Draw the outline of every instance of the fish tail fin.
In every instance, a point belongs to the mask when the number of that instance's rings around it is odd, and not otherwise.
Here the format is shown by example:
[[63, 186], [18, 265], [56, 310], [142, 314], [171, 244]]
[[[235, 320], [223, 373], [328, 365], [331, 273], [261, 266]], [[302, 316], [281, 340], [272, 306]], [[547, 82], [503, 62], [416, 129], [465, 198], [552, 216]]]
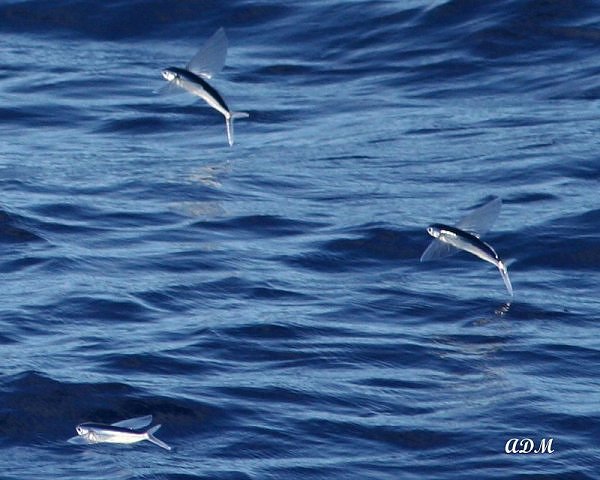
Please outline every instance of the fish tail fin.
[[234, 128], [233, 123], [235, 118], [245, 118], [249, 117], [249, 114], [245, 112], [231, 112], [229, 116], [226, 117], [226, 123], [228, 142], [231, 147], [234, 142]]
[[503, 280], [508, 291], [512, 298], [513, 294], [513, 290], [511, 282], [508, 273], [507, 269], [504, 263], [500, 260], [498, 262], [498, 268], [501, 274]]
[[157, 438], [153, 435], [156, 431], [160, 429], [161, 425], [161, 423], [150, 428], [147, 432], [147, 437], [149, 441], [159, 446], [160, 447], [170, 451], [171, 447], [164, 442]]

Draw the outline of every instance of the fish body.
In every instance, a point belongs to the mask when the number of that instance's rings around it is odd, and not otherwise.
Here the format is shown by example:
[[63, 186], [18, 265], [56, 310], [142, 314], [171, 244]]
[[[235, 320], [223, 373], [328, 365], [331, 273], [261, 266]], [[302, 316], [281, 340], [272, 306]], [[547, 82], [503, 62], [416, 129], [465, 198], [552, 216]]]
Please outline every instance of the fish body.
[[141, 425], [144, 427], [153, 421], [151, 416], [147, 416], [126, 420], [112, 424], [107, 424], [88, 422], [80, 424], [76, 426], [76, 431], [78, 435], [68, 440], [70, 443], [81, 444], [109, 443], [124, 444], [132, 444], [147, 440], [167, 450], [171, 450], [171, 447], [164, 442], [158, 439], [153, 434], [161, 427], [160, 423], [146, 430], [143, 428], [137, 428]]
[[223, 98], [216, 89], [209, 84], [207, 80], [211, 78], [223, 68], [227, 49], [227, 39], [222, 28], [217, 31], [195, 55], [185, 68], [175, 67], [170, 67], [163, 70], [162, 75], [169, 83], [165, 91], [171, 91], [173, 87], [177, 87], [201, 98], [209, 105], [225, 117], [228, 141], [231, 147], [234, 142], [233, 120], [237, 118], [244, 118], [250, 116], [244, 112], [235, 112], [230, 109]]
[[231, 116], [232, 113], [226, 103], [217, 90], [212, 87], [209, 83], [200, 76], [186, 69], [177, 67], [170, 67], [162, 71], [162, 75], [167, 81], [172, 82], [179, 87], [201, 98], [207, 103], [226, 117]]
[[466, 251], [486, 261], [496, 265], [501, 261], [497, 253], [490, 245], [479, 238], [475, 235], [461, 230], [455, 227], [442, 224], [431, 224], [427, 230], [430, 235], [442, 242], [446, 243], [455, 248]]
[[492, 246], [480, 239], [481, 234], [488, 230], [497, 216], [501, 206], [501, 200], [497, 197], [465, 217], [455, 226], [436, 223], [429, 226], [426, 231], [435, 239], [425, 251], [421, 257], [421, 261], [432, 260], [450, 255], [459, 250], [464, 250], [496, 266], [499, 270], [509, 294], [513, 296], [513, 290], [506, 266]]

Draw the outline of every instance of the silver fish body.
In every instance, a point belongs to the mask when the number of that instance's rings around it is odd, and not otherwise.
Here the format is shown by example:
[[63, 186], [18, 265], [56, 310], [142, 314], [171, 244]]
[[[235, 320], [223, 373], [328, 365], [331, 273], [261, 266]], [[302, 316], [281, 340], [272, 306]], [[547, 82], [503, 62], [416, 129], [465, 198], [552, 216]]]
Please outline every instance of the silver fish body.
[[488, 244], [476, 236], [468, 232], [463, 231], [455, 227], [439, 224], [432, 224], [427, 229], [429, 234], [440, 241], [446, 243], [455, 248], [466, 251], [480, 258], [497, 266], [501, 260], [495, 250]]
[[489, 229], [499, 212], [501, 205], [501, 201], [498, 197], [464, 217], [455, 227], [437, 223], [429, 226], [426, 231], [435, 239], [423, 253], [421, 261], [433, 260], [449, 255], [458, 250], [464, 250], [491, 264], [495, 265], [499, 270], [505, 285], [510, 295], [513, 296], [513, 290], [506, 266], [492, 246], [480, 239], [480, 235]]
[[203, 99], [208, 104], [226, 117], [230, 117], [232, 113], [222, 97], [208, 82], [198, 75], [185, 69], [176, 67], [170, 67], [162, 71], [163, 77], [168, 81], [172, 82], [179, 87]]
[[112, 443], [119, 444], [132, 444], [147, 440], [167, 450], [171, 450], [171, 447], [164, 442], [156, 438], [153, 434], [161, 427], [160, 423], [146, 430], [139, 426], [146, 427], [152, 420], [152, 416], [145, 416], [126, 420], [109, 425], [107, 424], [88, 422], [80, 424], [76, 426], [76, 431], [78, 435], [69, 439], [69, 443], [80, 444]]

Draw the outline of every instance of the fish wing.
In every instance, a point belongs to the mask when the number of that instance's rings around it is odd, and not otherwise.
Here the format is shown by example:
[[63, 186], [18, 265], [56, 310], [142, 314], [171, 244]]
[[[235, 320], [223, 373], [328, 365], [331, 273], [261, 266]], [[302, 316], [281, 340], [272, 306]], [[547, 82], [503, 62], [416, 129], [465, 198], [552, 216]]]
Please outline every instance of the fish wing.
[[132, 418], [121, 421], [111, 424], [112, 426], [130, 429], [133, 430], [139, 430], [144, 428], [149, 425], [152, 421], [152, 415], [147, 415], [145, 416]]
[[153, 91], [153, 93], [160, 95], [170, 95], [183, 94], [188, 93], [184, 89], [178, 86], [174, 81], [168, 82], [160, 88]]
[[223, 28], [219, 28], [213, 35], [198, 51], [187, 64], [186, 69], [196, 74], [209, 79], [221, 71], [225, 63], [228, 45], [228, 41]]
[[460, 250], [447, 243], [441, 241], [435, 238], [429, 245], [423, 253], [420, 259], [421, 262], [429, 261], [450, 256], [458, 252]]
[[499, 214], [502, 204], [502, 200], [498, 197], [494, 197], [492, 200], [480, 207], [472, 211], [458, 222], [455, 226], [460, 229], [476, 236], [480, 237], [489, 231]]
[[68, 439], [67, 442], [71, 444], [75, 444], [79, 445], [86, 444], [84, 445], [90, 444], [86, 437], [77, 435], [79, 436], [75, 436]]
[[[492, 226], [499, 214], [502, 204], [502, 200], [498, 197], [494, 197], [491, 201], [472, 211], [457, 222], [455, 226], [459, 229], [469, 233], [479, 238], [487, 232]], [[447, 243], [434, 239], [423, 253], [420, 260], [425, 261], [434, 260], [452, 255], [460, 250]]]

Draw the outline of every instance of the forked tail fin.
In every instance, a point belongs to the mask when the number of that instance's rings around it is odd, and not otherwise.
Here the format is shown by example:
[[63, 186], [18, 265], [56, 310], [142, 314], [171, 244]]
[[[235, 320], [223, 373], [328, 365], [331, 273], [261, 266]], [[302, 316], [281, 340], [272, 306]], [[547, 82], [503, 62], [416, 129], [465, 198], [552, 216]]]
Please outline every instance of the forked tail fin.
[[153, 435], [161, 426], [161, 423], [150, 428], [147, 432], [147, 437], [149, 441], [165, 449], [170, 451], [171, 447], [164, 442], [160, 440]]
[[510, 279], [508, 275], [508, 272], [506, 267], [502, 261], [498, 261], [498, 268], [501, 274], [503, 280], [508, 291], [512, 298], [513, 294], [513, 290], [512, 285]]
[[233, 123], [235, 118], [245, 118], [249, 117], [249, 114], [245, 112], [231, 112], [229, 116], [226, 117], [226, 122], [227, 134], [229, 146], [232, 146], [234, 142], [234, 128]]

